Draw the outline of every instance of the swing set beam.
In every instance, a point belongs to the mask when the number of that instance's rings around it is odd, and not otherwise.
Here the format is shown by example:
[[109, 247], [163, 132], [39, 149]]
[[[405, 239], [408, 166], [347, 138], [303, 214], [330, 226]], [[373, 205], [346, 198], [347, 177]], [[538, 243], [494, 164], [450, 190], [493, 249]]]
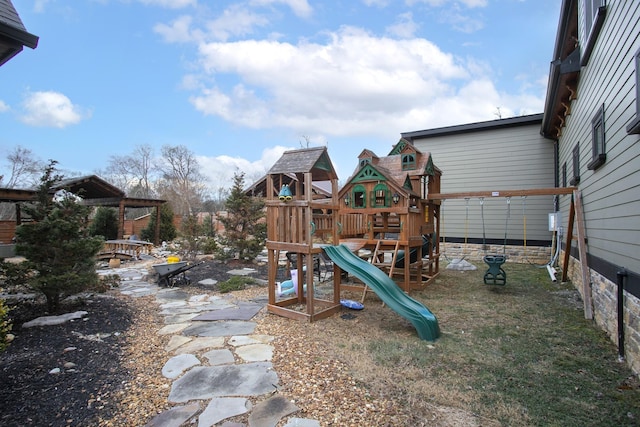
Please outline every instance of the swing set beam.
[[428, 200], [444, 200], [453, 199], [476, 198], [507, 197], [530, 196], [561, 195], [571, 195], [578, 188], [574, 187], [555, 187], [551, 188], [526, 189], [516, 190], [481, 191], [469, 192], [443, 193], [435, 193], [426, 195]]

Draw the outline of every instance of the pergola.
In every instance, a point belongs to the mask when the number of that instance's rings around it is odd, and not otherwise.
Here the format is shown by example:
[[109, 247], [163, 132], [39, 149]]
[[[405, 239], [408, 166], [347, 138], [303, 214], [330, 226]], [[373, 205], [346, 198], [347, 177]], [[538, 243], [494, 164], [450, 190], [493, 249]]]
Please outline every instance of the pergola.
[[[118, 235], [119, 240], [124, 237], [124, 216], [126, 208], [156, 207], [156, 218], [160, 218], [160, 207], [167, 201], [159, 199], [136, 198], [126, 197], [124, 192], [95, 175], [65, 179], [54, 186], [55, 191], [63, 189], [82, 197], [82, 203], [89, 206], [115, 207], [119, 208]], [[35, 201], [37, 192], [35, 190], [0, 188], [0, 202], [15, 203], [16, 211], [16, 224], [20, 225], [22, 221], [20, 209], [20, 203]], [[156, 221], [154, 244], [159, 244], [160, 238], [160, 221]]]

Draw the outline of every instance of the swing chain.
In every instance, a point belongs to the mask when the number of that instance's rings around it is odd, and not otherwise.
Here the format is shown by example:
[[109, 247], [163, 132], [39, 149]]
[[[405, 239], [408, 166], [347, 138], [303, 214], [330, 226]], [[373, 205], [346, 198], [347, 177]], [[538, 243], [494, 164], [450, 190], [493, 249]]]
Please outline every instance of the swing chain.
[[465, 197], [465, 211], [466, 209], [465, 216], [465, 233], [464, 242], [463, 255], [466, 248], [468, 240], [469, 217], [469, 203], [470, 199], [469, 197]]
[[524, 196], [521, 196], [522, 203], [522, 207], [523, 229], [523, 252], [526, 260], [527, 256], [527, 229], [526, 208], [526, 195], [522, 195]]
[[483, 249], [486, 253], [487, 250], [486, 239], [485, 222], [484, 215], [484, 197], [479, 198], [481, 210], [482, 229], [483, 235]]
[[506, 255], [507, 236], [508, 234], [508, 224], [510, 216], [511, 208], [511, 197], [507, 195], [506, 199], [507, 203], [507, 212], [505, 224], [505, 235], [503, 247], [503, 255], [507, 256]]

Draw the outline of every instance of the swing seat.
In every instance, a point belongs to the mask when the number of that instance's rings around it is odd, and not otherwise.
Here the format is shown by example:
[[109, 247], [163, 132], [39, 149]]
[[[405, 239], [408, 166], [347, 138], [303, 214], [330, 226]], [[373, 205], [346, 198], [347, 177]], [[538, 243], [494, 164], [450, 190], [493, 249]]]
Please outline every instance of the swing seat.
[[502, 286], [506, 284], [506, 272], [500, 267], [506, 260], [506, 256], [502, 255], [487, 255], [483, 257], [484, 261], [489, 267], [487, 271], [484, 276], [484, 283], [488, 285], [502, 285]]

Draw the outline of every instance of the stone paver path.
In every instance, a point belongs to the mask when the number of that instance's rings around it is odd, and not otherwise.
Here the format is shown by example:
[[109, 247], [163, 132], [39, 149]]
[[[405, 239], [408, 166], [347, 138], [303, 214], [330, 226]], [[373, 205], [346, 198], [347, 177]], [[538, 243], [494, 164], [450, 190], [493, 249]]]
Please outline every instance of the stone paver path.
[[[295, 413], [300, 409], [277, 392], [279, 379], [271, 363], [273, 348], [270, 344], [274, 337], [252, 333], [257, 325], [251, 320], [264, 306], [264, 302], [248, 301], [234, 301], [230, 298], [205, 294], [192, 296], [177, 288], [161, 288], [147, 280], [148, 270], [145, 266], [102, 270], [98, 274], [118, 274], [121, 280], [120, 289], [123, 294], [133, 297], [155, 295], [159, 311], [164, 318], [164, 325], [158, 330], [158, 334], [171, 336], [164, 350], [167, 354], [165, 365], [158, 368], [158, 374], [173, 380], [169, 398], [172, 408], [157, 415], [146, 425], [150, 427], [173, 427], [188, 426], [209, 427], [217, 425], [228, 427], [273, 427], [285, 417]], [[285, 427], [320, 427], [319, 421], [294, 417], [289, 419]], [[224, 420], [247, 413], [248, 424], [240, 424]], [[250, 268], [236, 271], [240, 275], [251, 274]], [[250, 397], [258, 402], [253, 406]]]

